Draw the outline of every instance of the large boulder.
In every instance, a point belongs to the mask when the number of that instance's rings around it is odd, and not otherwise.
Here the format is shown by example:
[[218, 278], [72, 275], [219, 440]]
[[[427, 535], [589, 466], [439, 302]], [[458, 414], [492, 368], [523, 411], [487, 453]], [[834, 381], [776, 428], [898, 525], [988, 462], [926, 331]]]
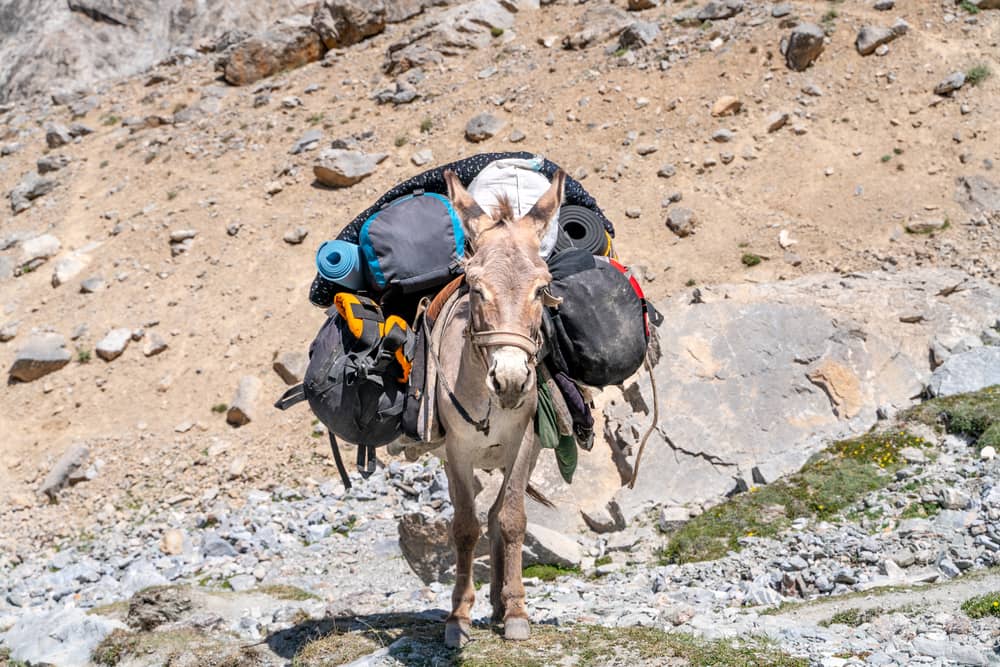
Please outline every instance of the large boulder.
[[324, 55], [324, 47], [319, 35], [306, 17], [298, 16], [278, 23], [265, 32], [241, 42], [230, 49], [221, 57], [217, 65], [228, 83], [241, 86], [253, 83], [263, 78], [319, 60]]
[[697, 508], [718, 502], [741, 481], [763, 478], [767, 483], [796, 470], [828, 441], [863, 433], [875, 423], [880, 406], [908, 407], [931, 378], [930, 349], [938, 341], [975, 337], [994, 323], [1000, 308], [1000, 288], [947, 268], [911, 272], [813, 276], [772, 284], [721, 285], [684, 293], [657, 305], [665, 320], [659, 329], [660, 357], [653, 370], [659, 393], [659, 420], [646, 446], [634, 491], [622, 487], [632, 474], [639, 441], [652, 420], [650, 376], [642, 371], [620, 391], [605, 390], [604, 423], [605, 445], [598, 442], [592, 452], [580, 454], [581, 468], [570, 487], [560, 483], [556, 467], [544, 451], [532, 482], [558, 504], [554, 511], [529, 502], [529, 521], [566, 530], [585, 511], [598, 529], [611, 530], [654, 505]]
[[348, 187], [361, 181], [373, 174], [378, 164], [387, 158], [387, 154], [368, 154], [363, 152], [343, 149], [327, 149], [320, 154], [319, 161], [314, 167], [314, 175], [320, 183], [329, 187]]
[[382, 0], [324, 0], [317, 5], [311, 21], [312, 26], [319, 35], [327, 48], [342, 48], [359, 42], [384, 30], [386, 23], [386, 7]]
[[891, 27], [887, 28], [872, 26], [863, 26], [860, 30], [856, 38], [855, 45], [860, 55], [866, 56], [874, 53], [879, 46], [886, 44], [907, 33], [909, 27], [907, 23], [900, 18]]
[[413, 68], [440, 64], [445, 57], [462, 55], [490, 44], [496, 31], [505, 31], [514, 27], [516, 13], [538, 7], [537, 0], [472, 0], [449, 9], [438, 12], [419, 22], [399, 40], [390, 45], [382, 68], [389, 74], [398, 74]]
[[0, 635], [0, 641], [10, 652], [9, 659], [20, 664], [48, 664], [73, 667], [93, 664], [89, 656], [102, 639], [116, 629], [125, 627], [122, 623], [101, 616], [88, 614], [86, 610], [68, 606], [49, 611], [30, 611], [19, 618], [12, 628]]
[[978, 347], [959, 354], [952, 355], [939, 367], [934, 372], [927, 387], [932, 396], [950, 396], [956, 394], [976, 391], [985, 387], [1000, 384], [1000, 347]]
[[814, 24], [808, 23], [802, 23], [795, 27], [783, 42], [783, 50], [788, 68], [797, 71], [803, 71], [813, 63], [823, 51], [825, 42], [825, 34], [822, 28]]

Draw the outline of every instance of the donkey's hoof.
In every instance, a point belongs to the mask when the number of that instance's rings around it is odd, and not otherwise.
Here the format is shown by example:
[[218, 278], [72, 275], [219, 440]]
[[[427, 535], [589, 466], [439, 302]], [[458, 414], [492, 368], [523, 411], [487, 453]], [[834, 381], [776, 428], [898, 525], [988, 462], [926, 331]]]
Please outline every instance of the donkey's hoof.
[[523, 641], [529, 639], [530, 635], [530, 625], [528, 620], [524, 618], [510, 618], [505, 621], [504, 628], [504, 635], [506, 640]]
[[461, 648], [471, 641], [470, 628], [469, 624], [454, 620], [446, 622], [445, 637], [445, 646], [456, 649]]

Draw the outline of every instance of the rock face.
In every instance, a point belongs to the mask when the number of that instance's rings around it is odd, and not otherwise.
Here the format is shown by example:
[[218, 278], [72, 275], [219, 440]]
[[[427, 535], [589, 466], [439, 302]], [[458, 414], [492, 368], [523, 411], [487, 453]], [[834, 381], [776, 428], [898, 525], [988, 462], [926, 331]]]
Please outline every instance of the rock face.
[[9, 372], [10, 377], [21, 382], [30, 382], [50, 373], [60, 369], [68, 364], [71, 358], [70, 352], [65, 349], [65, 339], [60, 334], [42, 334], [29, 339], [26, 345], [18, 351], [13, 364]]
[[280, 22], [261, 34], [257, 35], [235, 45], [220, 58], [217, 67], [222, 71], [227, 82], [240, 86], [249, 84], [282, 71], [295, 68], [320, 59], [324, 52], [323, 44], [318, 33], [314, 30], [305, 17], [296, 17]]
[[787, 66], [794, 71], [803, 71], [817, 59], [824, 49], [825, 32], [817, 25], [803, 22], [792, 30], [787, 39], [784, 52]]
[[[755, 472], [769, 482], [800, 467], [824, 440], [862, 433], [876, 421], [876, 406], [907, 406], [931, 377], [928, 354], [932, 341], [941, 337], [957, 338], [982, 332], [1000, 311], [1000, 289], [951, 270], [927, 270], [896, 274], [875, 274], [844, 277], [821, 275], [770, 285], [723, 286], [700, 290], [697, 300], [686, 294], [658, 307], [666, 321], [659, 331], [662, 358], [654, 369], [660, 393], [660, 424], [648, 442], [635, 490], [623, 489], [614, 497], [628, 519], [650, 504], [680, 506], [717, 501], [741, 479], [749, 481]], [[643, 373], [605, 408], [605, 432], [625, 480], [630, 476], [636, 442], [649, 424], [651, 412], [649, 378]], [[917, 323], [900, 323], [900, 315], [917, 312], [924, 317]], [[965, 279], [969, 289], [942, 296]]]
[[114, 1], [8, 0], [0, 17], [0, 102], [23, 96], [86, 88], [104, 79], [134, 74], [150, 67], [167, 57], [175, 47], [189, 47], [228, 31], [247, 34], [259, 33], [275, 21], [305, 10], [311, 11], [315, 0], [274, 0], [267, 2], [247, 2], [243, 0], [217, 0], [195, 3], [188, 0], [118, 0]]
[[973, 391], [996, 384], [1000, 384], [1000, 347], [989, 346], [976, 348], [950, 357], [933, 372], [928, 387], [932, 396], [946, 396]]
[[384, 30], [386, 22], [386, 6], [381, 0], [325, 0], [317, 6], [311, 22], [312, 26], [319, 35], [327, 48], [339, 48], [349, 46]]

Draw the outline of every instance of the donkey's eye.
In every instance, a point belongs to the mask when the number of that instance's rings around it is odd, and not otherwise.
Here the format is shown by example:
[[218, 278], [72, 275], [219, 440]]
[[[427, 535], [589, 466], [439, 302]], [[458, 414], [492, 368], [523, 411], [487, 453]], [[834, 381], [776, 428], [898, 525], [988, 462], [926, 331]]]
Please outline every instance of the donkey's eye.
[[474, 295], [478, 299], [483, 301], [487, 301], [485, 293], [480, 287], [470, 286], [470, 294]]
[[542, 299], [548, 286], [540, 286], [535, 289], [534, 296], [534, 300], [538, 300]]

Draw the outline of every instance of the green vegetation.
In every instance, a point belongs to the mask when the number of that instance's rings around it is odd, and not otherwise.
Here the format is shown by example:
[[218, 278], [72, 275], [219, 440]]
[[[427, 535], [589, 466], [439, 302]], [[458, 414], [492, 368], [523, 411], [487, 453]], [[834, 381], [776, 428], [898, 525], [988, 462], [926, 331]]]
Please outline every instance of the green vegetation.
[[892, 151], [896, 156], [901, 155], [905, 152], [904, 151], [903, 149], [899, 147], [895, 147]]
[[594, 562], [595, 567], [599, 567], [605, 565], [611, 564], [612, 560], [611, 555], [605, 555], [595, 559], [595, 564]]
[[925, 502], [915, 502], [909, 504], [900, 515], [900, 519], [917, 518], [928, 518], [937, 515], [940, 511], [940, 507], [937, 503]]
[[170, 201], [174, 200], [177, 197], [178, 193], [176, 190], [172, 190], [167, 192], [167, 200]]
[[623, 56], [630, 51], [627, 47], [620, 47], [613, 52], [613, 56], [615, 57], [619, 57]]
[[102, 169], [105, 168], [109, 165], [109, 161], [107, 160], [102, 160], [99, 165], [99, 169], [100, 167]]
[[744, 537], [776, 535], [798, 517], [830, 518], [868, 493], [889, 484], [893, 478], [892, 473], [905, 465], [898, 453], [904, 447], [927, 447], [927, 442], [904, 431], [889, 431], [880, 433], [870, 433], [854, 439], [837, 442], [815, 456], [798, 472], [764, 487], [752, 487], [748, 493], [740, 494], [694, 518], [673, 534], [660, 555], [663, 563], [679, 563], [715, 559], [740, 548], [739, 540]]
[[1000, 591], [992, 591], [988, 593], [970, 598], [961, 604], [961, 608], [970, 618], [977, 619], [983, 618], [989, 616], [1000, 617]]
[[902, 417], [933, 426], [942, 426], [949, 433], [964, 436], [974, 440], [979, 449], [988, 446], [1000, 447], [1000, 385], [996, 385], [974, 392], [929, 400], [906, 411]]
[[224, 413], [228, 409], [228, 405], [224, 403], [219, 403], [212, 406], [211, 410], [215, 413]]
[[397, 147], [402, 147], [408, 143], [409, 139], [405, 134], [401, 134], [396, 137], [393, 144]]
[[496, 38], [501, 36], [505, 33], [503, 28], [496, 27], [492, 27], [490, 32], [493, 37]]
[[558, 565], [546, 564], [538, 564], [528, 566], [523, 569], [523, 576], [529, 578], [537, 578], [543, 581], [552, 581], [561, 576], [580, 573], [580, 569], [575, 567], [566, 567]]
[[419, 129], [421, 133], [429, 133], [433, 128], [433, 120], [429, 117], [425, 117], [421, 122]]
[[840, 624], [852, 627], [857, 627], [870, 621], [886, 612], [880, 608], [863, 609], [857, 608], [851, 608], [836, 613], [829, 619], [820, 622], [819, 625], [823, 627], [828, 627], [834, 624]]
[[965, 74], [966, 82], [974, 86], [978, 85], [985, 80], [991, 75], [991, 69], [985, 64], [979, 64], [969, 69]]
[[963, 10], [972, 15], [978, 14], [980, 11], [979, 7], [968, 0], [962, 0], [959, 6]]
[[741, 258], [741, 262], [748, 267], [752, 267], [760, 264], [763, 260], [763, 258], [753, 253], [744, 253]]
[[77, 359], [78, 363], [89, 363], [91, 360], [91, 351], [87, 349], [81, 348], [77, 348]]
[[102, 124], [106, 126], [113, 126], [119, 123], [121, 119], [117, 116], [112, 114], [105, 116], [102, 120]]
[[837, 19], [839, 15], [836, 9], [831, 9], [822, 16], [821, 21], [825, 26], [825, 27], [829, 27], [829, 24], [831, 24]]
[[319, 621], [309, 632], [320, 637], [304, 644], [292, 660], [293, 667], [309, 667], [348, 662], [405, 637], [409, 641], [399, 642], [389, 654], [406, 664], [447, 665], [466, 667], [539, 667], [565, 662], [568, 657], [576, 667], [593, 667], [610, 664], [643, 664], [650, 661], [691, 665], [805, 667], [809, 661], [782, 653], [769, 640], [753, 637], [741, 640], [706, 640], [682, 633], [667, 633], [658, 629], [637, 627], [617, 628], [583, 625], [560, 627], [534, 624], [530, 639], [523, 642], [507, 642], [502, 639], [497, 628], [472, 628], [472, 642], [459, 652], [443, 647], [443, 623], [405, 614], [386, 614], [353, 619]]
[[697, 284], [696, 283], [695, 279], [691, 278], [685, 282], [685, 286], [689, 287], [693, 287]]
[[316, 125], [320, 123], [324, 120], [324, 113], [316, 113], [311, 115], [307, 118], [307, 122], [311, 125]]

